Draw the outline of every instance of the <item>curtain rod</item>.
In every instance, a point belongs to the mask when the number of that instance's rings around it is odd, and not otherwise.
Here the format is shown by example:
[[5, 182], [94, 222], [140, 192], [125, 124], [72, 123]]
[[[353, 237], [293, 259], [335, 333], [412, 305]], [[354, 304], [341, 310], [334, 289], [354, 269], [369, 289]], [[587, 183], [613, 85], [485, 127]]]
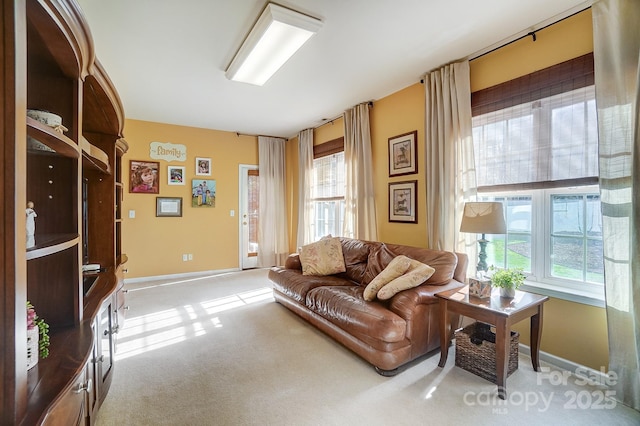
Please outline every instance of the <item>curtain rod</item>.
[[[324, 122], [316, 126], [311, 128], [312, 129], [314, 130], [325, 125], [331, 123], [332, 125], [334, 121], [344, 116], [344, 113], [341, 114], [331, 119], [322, 119]], [[370, 101], [366, 102], [362, 102], [365, 103], [371, 108], [373, 107], [374, 103], [373, 101]]]
[[333, 124], [334, 121], [343, 117], [343, 114], [342, 114], [330, 119], [322, 119], [324, 122], [316, 126], [311, 128], [312, 129], [314, 130], [327, 124]]
[[591, 7], [592, 1], [588, 1], [564, 12], [569, 14], [561, 18], [557, 18], [563, 14], [557, 15], [549, 20], [546, 20], [547, 24], [540, 23], [536, 25], [544, 25], [539, 28], [535, 28], [535, 26], [529, 31], [527, 33], [517, 36], [509, 41], [503, 41], [496, 43], [495, 47], [485, 48], [489, 50], [482, 50], [468, 56], [468, 60], [471, 61], [479, 58], [500, 49], [525, 38], [531, 37], [534, 42], [537, 40], [536, 33], [574, 16], [583, 12]]
[[263, 135], [255, 134], [250, 134], [238, 132], [235, 132], [236, 136], [238, 137], [242, 136], [257, 137], [268, 137], [272, 138], [283, 139], [286, 141], [290, 140], [289, 139], [289, 138], [278, 136]]

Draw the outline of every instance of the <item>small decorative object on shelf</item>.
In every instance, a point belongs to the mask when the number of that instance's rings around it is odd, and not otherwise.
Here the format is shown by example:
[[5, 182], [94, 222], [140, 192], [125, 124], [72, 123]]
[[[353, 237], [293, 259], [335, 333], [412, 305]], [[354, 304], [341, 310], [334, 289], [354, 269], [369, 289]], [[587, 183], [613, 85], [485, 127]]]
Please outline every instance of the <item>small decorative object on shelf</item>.
[[28, 150], [33, 151], [39, 151], [50, 152], [55, 153], [55, 150], [54, 150], [43, 143], [37, 140], [30, 136], [27, 136], [27, 146]]
[[35, 219], [37, 215], [34, 209], [34, 204], [32, 201], [28, 201], [26, 211], [26, 236], [27, 238], [26, 243], [26, 247], [30, 248], [35, 246]]
[[477, 297], [483, 299], [491, 297], [491, 293], [492, 289], [491, 282], [490, 278], [484, 276], [484, 275], [480, 275], [476, 278], [469, 278], [469, 295]]
[[27, 300], [27, 368], [29, 369], [35, 366], [38, 362], [39, 358], [46, 358], [49, 354], [49, 349], [48, 349], [50, 342], [48, 333], [49, 329], [49, 325], [42, 319], [37, 316], [34, 306]]
[[53, 113], [47, 111], [28, 109], [27, 112], [27, 116], [36, 120], [48, 126], [53, 128], [56, 132], [62, 133], [68, 131], [68, 129], [62, 125], [62, 117]]
[[500, 288], [500, 296], [506, 298], [515, 298], [515, 290], [519, 288], [524, 283], [525, 277], [522, 268], [513, 268], [499, 269], [492, 266], [490, 267], [491, 277], [491, 282], [494, 287]]

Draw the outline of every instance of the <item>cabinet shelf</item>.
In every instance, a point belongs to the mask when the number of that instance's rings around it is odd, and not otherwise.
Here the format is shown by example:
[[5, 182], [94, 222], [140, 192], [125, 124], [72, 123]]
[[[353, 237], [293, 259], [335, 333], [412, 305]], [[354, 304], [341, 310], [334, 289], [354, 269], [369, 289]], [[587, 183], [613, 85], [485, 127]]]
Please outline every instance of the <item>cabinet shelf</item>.
[[80, 142], [83, 158], [83, 165], [106, 174], [111, 174], [111, 170], [109, 164], [109, 156], [104, 151], [93, 145], [85, 138], [81, 136]]
[[41, 123], [27, 116], [27, 134], [38, 141], [46, 145], [60, 155], [71, 158], [79, 158], [80, 152], [78, 145], [72, 140], [63, 134], [56, 131], [52, 128]]
[[[85, 322], [76, 327], [67, 327], [50, 331], [50, 345], [49, 349], [50, 355], [44, 359], [40, 359], [36, 365], [28, 371], [28, 403], [27, 416], [21, 424], [37, 424], [41, 419], [35, 417], [44, 413], [64, 390], [74, 386], [74, 380], [86, 364], [91, 353], [94, 338], [90, 322]], [[77, 390], [72, 388], [71, 392]]]
[[26, 258], [29, 260], [47, 256], [67, 249], [79, 243], [79, 234], [45, 234], [43, 235], [39, 235], [35, 237], [36, 243], [34, 247], [27, 249]]

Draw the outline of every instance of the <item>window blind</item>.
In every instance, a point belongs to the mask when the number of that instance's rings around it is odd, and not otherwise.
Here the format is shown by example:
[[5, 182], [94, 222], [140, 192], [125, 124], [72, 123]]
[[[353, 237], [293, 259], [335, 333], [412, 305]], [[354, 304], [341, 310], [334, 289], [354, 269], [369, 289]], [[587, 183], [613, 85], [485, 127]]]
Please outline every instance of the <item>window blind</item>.
[[482, 192], [589, 185], [598, 183], [598, 151], [595, 91], [593, 84], [593, 56], [590, 54], [472, 94], [473, 132], [478, 190]]

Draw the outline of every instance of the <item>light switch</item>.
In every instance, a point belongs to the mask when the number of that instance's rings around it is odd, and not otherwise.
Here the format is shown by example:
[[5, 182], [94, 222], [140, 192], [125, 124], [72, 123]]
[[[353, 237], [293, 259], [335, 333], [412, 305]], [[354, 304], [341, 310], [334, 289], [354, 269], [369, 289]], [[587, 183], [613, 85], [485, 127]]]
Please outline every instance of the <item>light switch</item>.
[[135, 210], [129, 210], [129, 218], [135, 218]]
[[230, 216], [233, 217], [235, 216], [235, 210], [230, 210]]

